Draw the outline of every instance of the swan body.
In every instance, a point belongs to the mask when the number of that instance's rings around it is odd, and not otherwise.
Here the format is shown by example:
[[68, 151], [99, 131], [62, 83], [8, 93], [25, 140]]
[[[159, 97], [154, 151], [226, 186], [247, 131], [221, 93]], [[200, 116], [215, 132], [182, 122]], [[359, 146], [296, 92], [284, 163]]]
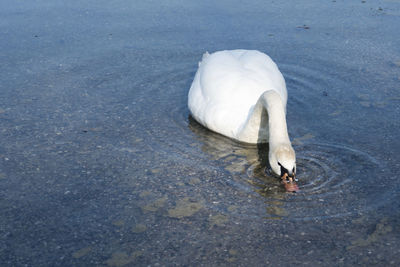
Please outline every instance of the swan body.
[[283, 176], [283, 172], [294, 178], [295, 168], [295, 154], [289, 139], [286, 123], [286, 114], [287, 92], [284, 78], [277, 66], [267, 54], [253, 50], [231, 50], [204, 54], [189, 91], [188, 100], [189, 109], [192, 115], [199, 123], [213, 131], [242, 142], [251, 143], [269, 143], [269, 162], [274, 173]]

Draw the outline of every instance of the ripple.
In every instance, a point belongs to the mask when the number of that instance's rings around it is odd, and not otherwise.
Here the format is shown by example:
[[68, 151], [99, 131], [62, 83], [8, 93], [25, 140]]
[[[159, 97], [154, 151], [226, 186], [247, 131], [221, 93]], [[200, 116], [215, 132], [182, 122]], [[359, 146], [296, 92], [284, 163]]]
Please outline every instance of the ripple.
[[288, 219], [303, 220], [317, 219], [346, 216], [352, 214], [359, 214], [383, 205], [392, 199], [395, 194], [392, 182], [388, 179], [384, 179], [383, 164], [367, 153], [343, 145], [315, 143], [295, 147], [297, 158], [297, 169], [300, 190], [297, 194], [285, 193], [278, 189], [279, 179], [271, 176], [260, 163], [251, 164], [246, 172], [255, 187], [255, 191], [265, 198], [267, 205], [272, 206], [278, 206], [285, 211], [285, 215]]
[[[196, 190], [207, 199], [211, 194], [215, 197], [204, 205], [219, 212], [247, 218], [260, 218], [298, 220], [315, 220], [359, 214], [378, 207], [393, 199], [394, 189], [383, 170], [385, 165], [369, 154], [351, 147], [337, 144], [299, 142], [295, 147], [297, 158], [297, 168], [300, 192], [292, 195], [286, 192], [279, 179], [266, 173], [268, 146], [251, 146], [236, 142], [206, 129], [191, 118], [187, 106], [187, 94], [196, 68], [183, 64], [165, 73], [160, 73], [148, 79], [143, 86], [147, 88], [139, 98], [138, 104], [149, 122], [146, 126], [147, 137], [145, 141], [154, 153], [177, 162], [183, 171], [177, 174], [184, 176], [187, 170], [202, 177], [203, 183], [196, 184]], [[329, 74], [329, 70], [312, 70], [293, 65], [282, 65], [289, 91], [289, 100], [302, 114], [292, 114], [297, 124], [291, 125], [296, 137], [305, 131], [303, 124], [310, 125], [310, 117], [317, 125], [326, 120], [326, 114], [335, 113], [342, 104], [338, 102], [346, 83]], [[324, 88], [328, 88], [331, 83], [336, 85], [328, 94], [335, 94], [333, 98], [324, 98]], [[322, 125], [325, 131], [336, 133], [329, 125]], [[316, 118], [317, 114], [323, 118]]]
[[318, 114], [332, 114], [336, 113], [342, 109], [344, 102], [348, 97], [348, 90], [346, 90], [349, 86], [346, 82], [345, 77], [338, 77], [338, 73], [332, 74], [331, 69], [336, 69], [339, 67], [331, 64], [334, 63], [320, 60], [321, 62], [317, 65], [322, 69], [313, 69], [309, 67], [301, 66], [294, 64], [284, 64], [280, 65], [286, 81], [288, 93], [288, 113], [292, 112], [291, 107], [295, 107], [296, 110], [302, 110], [303, 114], [308, 114], [314, 116]]
[[190, 135], [189, 122], [189, 111], [187, 107], [187, 92], [190, 85], [188, 81], [193, 77], [193, 69], [189, 65], [182, 64], [164, 73], [160, 73], [149, 78], [146, 84], [145, 97], [147, 98], [144, 103], [151, 103], [151, 105], [143, 106], [144, 114], [151, 119], [150, 127], [148, 127], [148, 134], [149, 142], [158, 152], [166, 154], [174, 152], [188, 155], [186, 149], [193, 139]]
[[302, 186], [304, 193], [311, 194], [331, 193], [333, 189], [337, 189], [347, 185], [357, 179], [355, 175], [370, 168], [374, 169], [378, 166], [378, 162], [372, 157], [365, 153], [348, 147], [338, 145], [314, 144], [315, 145], [302, 146], [298, 152], [298, 170], [304, 183]]

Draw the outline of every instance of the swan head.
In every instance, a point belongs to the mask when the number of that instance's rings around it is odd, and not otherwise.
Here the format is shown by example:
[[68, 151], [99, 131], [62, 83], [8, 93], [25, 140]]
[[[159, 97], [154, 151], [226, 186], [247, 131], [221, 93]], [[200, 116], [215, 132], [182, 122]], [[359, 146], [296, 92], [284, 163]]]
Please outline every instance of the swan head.
[[287, 191], [298, 191], [298, 188], [295, 182], [297, 181], [296, 176], [295, 178], [296, 172], [296, 159], [294, 150], [290, 144], [281, 144], [270, 150], [269, 155], [269, 162], [272, 170], [276, 175], [280, 176], [284, 184]]

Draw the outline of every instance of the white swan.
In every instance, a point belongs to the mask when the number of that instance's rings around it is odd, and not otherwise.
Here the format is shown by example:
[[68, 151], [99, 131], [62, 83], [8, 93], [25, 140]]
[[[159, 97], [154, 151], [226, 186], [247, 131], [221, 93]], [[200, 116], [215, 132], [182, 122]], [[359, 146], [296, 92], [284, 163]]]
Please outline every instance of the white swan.
[[191, 86], [188, 97], [188, 106], [193, 117], [202, 125], [216, 132], [240, 141], [250, 143], [262, 143], [269, 142], [269, 163], [274, 173], [291, 181], [295, 179], [296, 165], [295, 154], [288, 135], [286, 123], [286, 112], [287, 92], [284, 78], [276, 65], [269, 56], [258, 51], [252, 50], [232, 50], [204, 54]]

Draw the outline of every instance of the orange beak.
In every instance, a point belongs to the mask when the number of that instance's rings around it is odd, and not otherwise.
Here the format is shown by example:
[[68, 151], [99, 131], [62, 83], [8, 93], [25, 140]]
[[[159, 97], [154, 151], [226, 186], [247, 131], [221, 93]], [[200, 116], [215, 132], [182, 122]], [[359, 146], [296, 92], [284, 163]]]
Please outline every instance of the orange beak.
[[299, 187], [297, 185], [295, 181], [295, 176], [291, 177], [290, 175], [289, 177], [287, 173], [283, 173], [285, 174], [280, 178], [282, 179], [282, 183], [284, 184], [286, 191], [291, 192], [295, 192], [299, 191]]

